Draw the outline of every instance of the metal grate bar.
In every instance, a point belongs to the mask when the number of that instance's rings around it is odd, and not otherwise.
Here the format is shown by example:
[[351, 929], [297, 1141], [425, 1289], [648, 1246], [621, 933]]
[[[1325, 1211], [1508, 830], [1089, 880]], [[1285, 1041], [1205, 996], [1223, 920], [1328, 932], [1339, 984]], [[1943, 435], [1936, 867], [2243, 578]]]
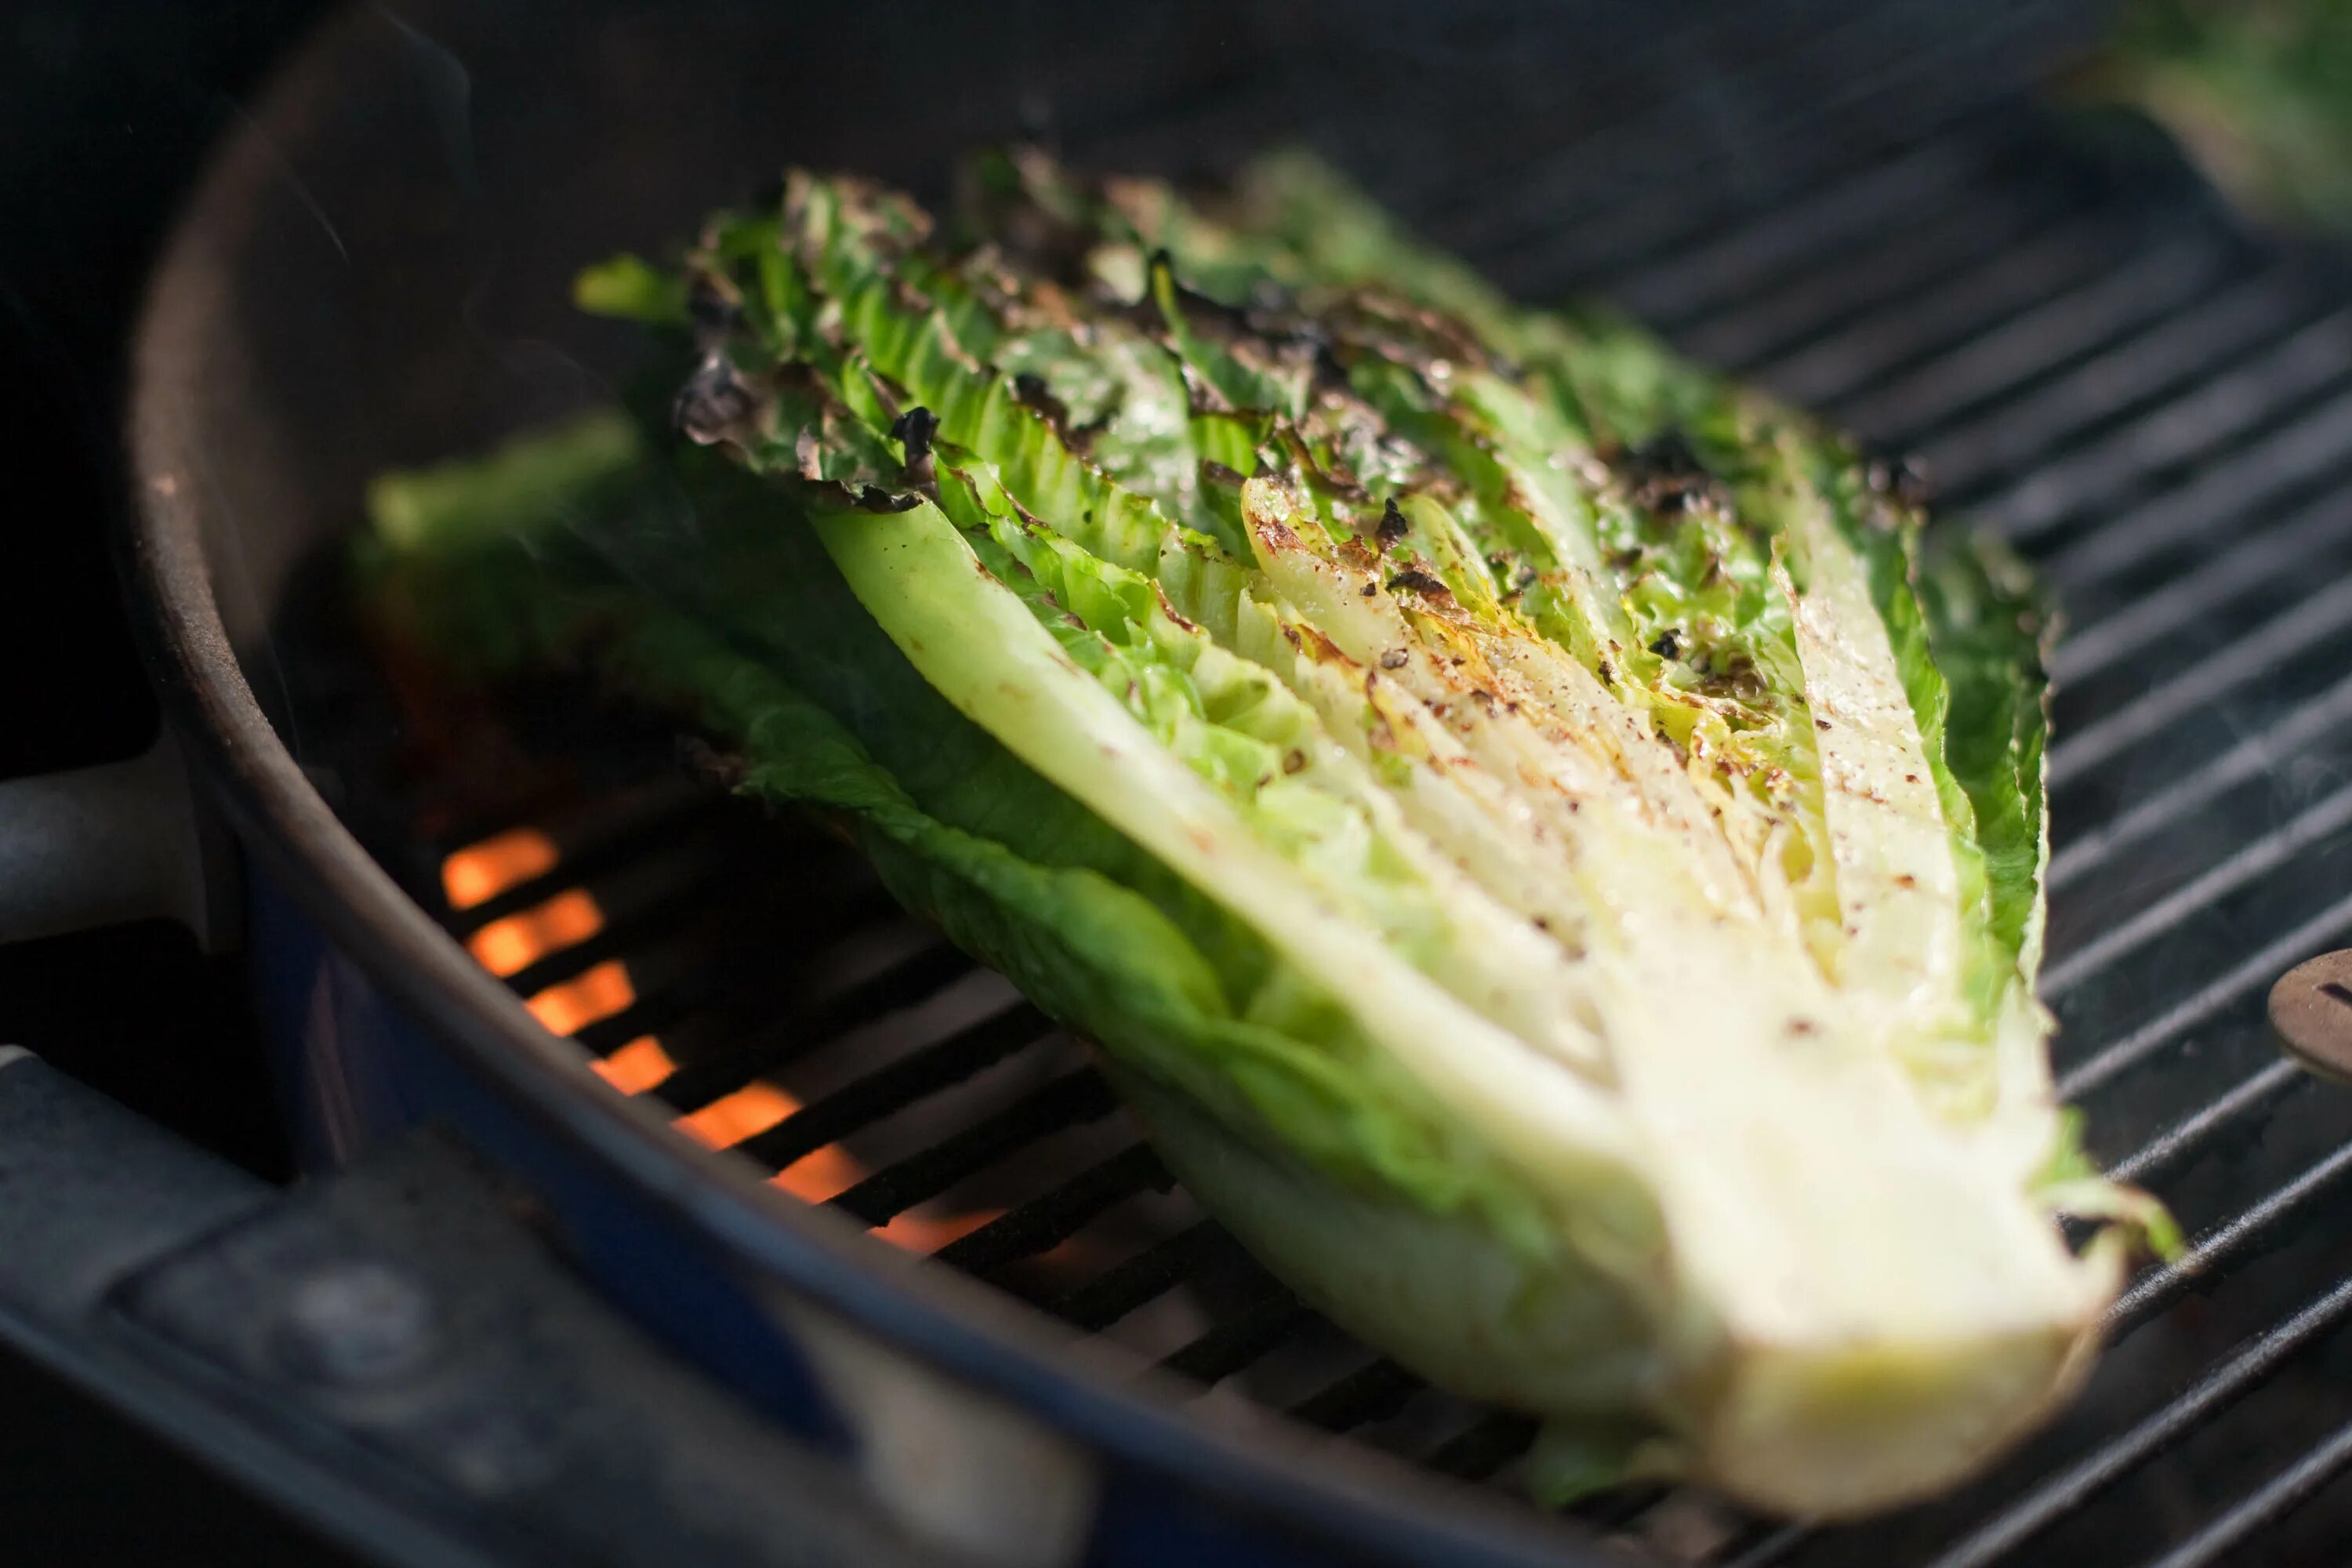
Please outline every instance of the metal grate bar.
[[1809, 405], [1826, 403], [1833, 394], [1848, 395], [1966, 337], [1986, 321], [2009, 318], [2061, 289], [2077, 285], [2112, 260], [2113, 241], [2109, 222], [2101, 215], [2086, 215], [2042, 232], [2038, 237], [1926, 293], [1890, 300], [1884, 307], [1785, 356], [1759, 363], [1755, 371], [1784, 395]]
[[1528, 1448], [1540, 1426], [1536, 1418], [1510, 1412], [1497, 1412], [1480, 1419], [1432, 1450], [1423, 1462], [1441, 1473], [1469, 1480], [1485, 1479]]
[[2192, 1289], [2210, 1279], [2264, 1245], [2302, 1210], [2332, 1193], [2352, 1171], [2352, 1145], [2347, 1143], [2255, 1204], [2196, 1241], [2182, 1257], [2169, 1264], [2146, 1271], [2128, 1287], [2108, 1310], [2105, 1324], [2111, 1342], [2158, 1314]]
[[592, 1058], [602, 1058], [642, 1037], [659, 1034], [676, 1027], [691, 1013], [693, 1005], [689, 993], [683, 988], [666, 987], [657, 992], [644, 995], [617, 1012], [594, 1020], [572, 1031], [569, 1037]]
[[630, 815], [571, 842], [559, 838], [561, 852], [554, 866], [461, 910], [444, 910], [444, 925], [461, 939], [495, 921], [532, 908], [562, 892], [596, 881], [608, 873], [634, 866], [656, 847], [688, 860], [709, 847], [701, 841], [715, 837], [726, 819], [727, 797], [698, 792], [688, 798], [662, 800], [656, 808]]
[[2179, 1442], [2266, 1380], [2286, 1360], [2352, 1314], [2352, 1279], [2336, 1286], [2283, 1323], [2251, 1341], [2162, 1408], [2034, 1489], [1993, 1519], [1932, 1560], [1929, 1568], [1986, 1568], [2099, 1495], [2126, 1474]]
[[1572, 1507], [1570, 1512], [1602, 1531], [1612, 1531], [1628, 1528], [1672, 1495], [1672, 1489], [1661, 1482], [1624, 1482]]
[[1894, 159], [1878, 163], [1800, 200], [1772, 206], [1761, 217], [1628, 279], [1617, 292], [1622, 303], [1666, 328], [1741, 291], [1784, 279], [1802, 263], [1858, 236], [1948, 204], [1950, 191], [1979, 178], [2015, 138], [1979, 145], [1953, 137], [1937, 137]]
[[2166, 932], [2223, 897], [2298, 857], [2352, 825], [2352, 785], [2324, 798], [2281, 826], [2240, 847], [2221, 863], [2064, 956], [2047, 969], [2042, 989], [2045, 1001], [2052, 1003], [2117, 957]]
[[[1697, 141], [1689, 134], [1693, 122], [1690, 101], [1679, 93], [1656, 93], [1636, 112], [1583, 133], [1547, 153], [1499, 163], [1489, 179], [1454, 180], [1431, 196], [1463, 214], [1454, 242], [1461, 247], [1482, 247], [1502, 245], [1525, 236], [1530, 215], [1596, 211], [1608, 195], [1622, 195], [1659, 178], [1687, 176], [1693, 163], [1724, 153], [1720, 138]], [[1820, 30], [1776, 51], [1760, 51], [1759, 66], [1779, 57], [1810, 61], [1817, 67], [1853, 69], [1885, 57], [1892, 40], [1883, 42], [1869, 35], [1910, 7], [1891, 6], [1843, 12]], [[1854, 45], [1856, 34], [1864, 36], [1856, 61], [1840, 61], [1839, 52]]]
[[2188, 486], [2105, 524], [2050, 557], [2048, 572], [2062, 584], [2076, 589], [2139, 565], [2163, 549], [2186, 542], [2225, 520], [2245, 517], [2314, 481], [2337, 479], [2352, 437], [2352, 395], [2338, 396], [2252, 446], [2226, 466], [2206, 470]]
[[1922, 457], [1956, 500], [2034, 464], [2090, 431], [2107, 427], [2160, 395], [2210, 377], [2238, 357], [2308, 321], [2273, 272], [2264, 271], [2240, 279], [2227, 293], [2192, 311], [2171, 317], [2062, 374], [2037, 391], [1953, 425], [1924, 449]]
[[2234, 787], [2257, 778], [2352, 720], [2352, 677], [2347, 677], [2268, 730], [2244, 739], [2208, 764], [2181, 778], [2060, 851], [2053, 859], [2048, 878], [2053, 893], [2107, 862], [2119, 848], [2159, 831]]
[[1809, 272], [1773, 289], [1724, 302], [1716, 312], [1701, 312], [1676, 334], [1687, 351], [1701, 360], [1739, 369], [1769, 358], [1788, 356], [1811, 341], [1894, 300], [1916, 300], [1921, 290], [1977, 271], [1999, 257], [2034, 243], [2065, 220], [2052, 221], [2063, 208], [2054, 193], [2037, 190], [2030, 199], [2002, 202], [1987, 213], [1970, 205], [1955, 207], [1918, 225], [1893, 229], [1877, 244], [1858, 252], [1836, 268]]
[[1286, 1291], [1276, 1291], [1246, 1310], [1209, 1330], [1162, 1360], [1162, 1368], [1212, 1385], [1254, 1363], [1315, 1321], [1316, 1314]]
[[2284, 1060], [2273, 1062], [2150, 1141], [2111, 1168], [2108, 1173], [2118, 1181], [2142, 1185], [2200, 1153], [2247, 1119], [2310, 1082], [2308, 1075]]
[[2227, 1560], [2253, 1533], [2303, 1505], [2352, 1465], [2352, 1423], [2347, 1423], [2313, 1447], [2297, 1461], [2220, 1516], [2185, 1542], [2153, 1562], [2148, 1568], [2200, 1568]]
[[2294, 928], [2146, 1023], [2104, 1047], [2062, 1076], [2058, 1087], [2062, 1100], [2077, 1101], [2160, 1050], [2188, 1030], [2210, 1019], [2226, 1006], [2267, 985], [2287, 968], [2322, 948], [2352, 924], [2352, 898], [2346, 898]]
[[918, 1100], [959, 1084], [977, 1072], [1053, 1035], [1055, 1025], [1032, 1005], [1016, 1003], [813, 1101], [739, 1147], [754, 1158], [778, 1170]]
[[[1685, 115], [1671, 95], [1654, 90], [1658, 69], [1707, 52], [1711, 30], [1700, 25], [1664, 38], [1653, 56], [1624, 70], [1612, 70], [1595, 84], [1596, 91], [1635, 88], [1635, 97], [1623, 111], [1590, 125], [1570, 121], [1538, 146], [1525, 140], [1510, 142], [1498, 156], [1480, 157], [1496, 150], [1487, 137], [1431, 161], [1423, 181], [1387, 187], [1400, 199], [1432, 213], [1459, 211], [1465, 224], [1484, 223], [1475, 233], [1502, 235], [1517, 211], [1581, 206], [1582, 187], [1594, 183], [1627, 179], [1657, 159]], [[1859, 18], [1848, 9], [1830, 6], [1831, 19], [1816, 31], [1784, 38], [1759, 49], [1749, 63], [1759, 69], [1813, 47], [1825, 36], [1846, 29]]]
[[1059, 1245], [1105, 1211], [1148, 1190], [1169, 1191], [1175, 1180], [1150, 1147], [1138, 1143], [1083, 1171], [1045, 1194], [1024, 1204], [940, 1249], [936, 1259], [976, 1275], [983, 1275]]
[[1792, 1524], [1780, 1526], [1752, 1544], [1725, 1564], [1722, 1568], [1767, 1568], [1784, 1560], [1789, 1554], [1811, 1539], [1816, 1532], [1816, 1527]]
[[2343, 494], [2331, 492], [2322, 502], [2200, 564], [2197, 572], [2072, 635], [2056, 651], [2050, 668], [2053, 679], [2063, 682], [2082, 679], [2175, 631], [2250, 587], [2299, 572], [2307, 574], [2324, 560], [2326, 552], [2352, 540], [2352, 505]]
[[[1675, 259], [1695, 244], [1710, 243], [1724, 231], [1726, 214], [1720, 199], [1702, 186], [1679, 178], [1663, 183], [1644, 196], [1601, 212], [1580, 214], [1576, 225], [1553, 228], [1535, 239], [1496, 251], [1488, 268], [1503, 281], [1572, 277], [1600, 280], [1612, 294], [1623, 295], [1635, 287], [1641, 275]], [[1990, 107], [1980, 96], [1973, 94], [1921, 104], [1917, 123], [1904, 129], [1888, 123], [1879, 128], [1889, 132], [1877, 145], [1782, 184], [1767, 203], [1751, 203], [1736, 234], [1795, 203], [1874, 179], [1885, 156], [1920, 152], [1919, 143], [1971, 119], [1990, 120]]]
[[923, 939], [869, 972], [840, 982], [829, 994], [803, 999], [811, 1005], [756, 1026], [723, 1048], [685, 1063], [654, 1092], [677, 1110], [692, 1110], [826, 1044], [862, 1022], [922, 1002], [971, 972], [971, 960], [922, 927], [909, 932]]
[[829, 1201], [870, 1226], [881, 1225], [917, 1204], [939, 1195], [957, 1182], [1013, 1152], [1069, 1126], [1102, 1119], [1117, 1107], [1106, 1082], [1091, 1068], [1079, 1068], [1056, 1079], [1000, 1111], [915, 1154], [886, 1166]]
[[[1871, 135], [1880, 153], [1908, 144], [1989, 108], [2005, 84], [2021, 78], [2004, 63], [2027, 63], [2030, 70], [2045, 65], [2051, 38], [2036, 32], [2053, 21], [2071, 26], [2067, 6], [2027, 4], [2000, 17], [1980, 6], [1971, 14], [1972, 27], [1958, 39], [1944, 39], [1938, 51], [1903, 47], [1832, 77], [1827, 83], [1806, 83], [1776, 131], [1781, 140], [1799, 128], [1825, 129], [1866, 102], [1873, 109], [1866, 124], [1846, 126], [1844, 135], [1816, 135], [1813, 144], [1843, 150]], [[1719, 157], [1726, 161], [1752, 159], [1752, 138], [1722, 135]], [[1798, 190], [1773, 192], [1774, 202], [1787, 202]], [[1677, 178], [1687, 174], [1686, 163], [1672, 171]]]
[[[2216, 454], [2238, 438], [2285, 440], [2300, 420], [2296, 412], [2340, 384], [2352, 370], [2352, 311], [2331, 314], [2247, 364], [2172, 399], [2110, 436], [2041, 468], [2013, 487], [1988, 497], [1981, 504], [2015, 539], [2036, 540], [2131, 491], [2154, 489], [2158, 482], [2185, 473], [2222, 471], [2211, 466]], [[2231, 481], [2214, 487], [2210, 497], [2227, 500], [2230, 489], [2242, 489], [2261, 473], [2261, 459], [2230, 464]], [[2111, 517], [2103, 526], [2117, 526], [2133, 513]]]
[[2154, 248], [2000, 325], [1984, 331], [1937, 358], [1872, 391], [1867, 410], [1870, 426], [1900, 446], [1920, 439], [1938, 423], [1979, 408], [1990, 400], [2075, 356], [2100, 347], [2136, 324], [2196, 302], [2216, 280], [2227, 258], [2220, 247], [2201, 238]]
[[574, 978], [602, 963], [673, 942], [685, 943], [740, 919], [743, 909], [777, 891], [772, 868], [749, 867], [739, 863], [713, 865], [641, 907], [608, 912], [601, 926], [583, 940], [554, 949], [506, 977], [506, 984], [520, 995], [529, 996]]
[[1306, 1425], [1337, 1434], [1391, 1417], [1402, 1411], [1412, 1395], [1427, 1386], [1423, 1380], [1384, 1357], [1364, 1365], [1293, 1405], [1287, 1414]]
[[[630, 979], [642, 989], [636, 1000], [622, 1011], [576, 1030], [572, 1037], [594, 1054], [602, 1054], [641, 1035], [670, 1032], [699, 1015], [719, 1013], [772, 994], [777, 972], [776, 953], [801, 946], [790, 931], [772, 924], [758, 928], [756, 940], [744, 942], [730, 925], [707, 958], [674, 971], [663, 963], [657, 950], [629, 953]], [[854, 930], [902, 918], [900, 907], [883, 889], [871, 884], [824, 906], [843, 930]], [[792, 895], [796, 901], [809, 896], [796, 885]]]
[[2231, 689], [2352, 626], [2352, 578], [2345, 578], [2253, 632], [2194, 664], [2183, 674], [2137, 697], [2111, 714], [2079, 730], [2053, 748], [2048, 760], [2051, 787], [2060, 787]]
[[539, 800], [520, 803], [500, 796], [493, 815], [461, 806], [450, 821], [450, 803], [445, 800], [438, 811], [425, 807], [424, 816], [435, 820], [415, 824], [416, 840], [438, 860], [523, 825], [547, 831], [563, 849], [563, 861], [579, 855], [595, 853], [611, 837], [631, 834], [638, 826], [715, 804], [709, 790], [671, 768], [660, 768], [634, 783], [617, 784], [591, 802]]
[[[603, 1054], [642, 1035], [667, 1033], [703, 1016], [741, 1015], [754, 1001], [772, 995], [778, 971], [777, 953], [801, 947], [797, 919], [787, 924], [772, 922], [745, 934], [730, 928], [713, 952], [685, 967], [666, 966], [658, 951], [628, 954], [631, 981], [641, 989], [637, 999], [621, 1012], [582, 1027], [572, 1037], [593, 1054]], [[839, 930], [856, 931], [880, 923], [903, 921], [903, 910], [884, 889], [870, 881], [824, 906]], [[808, 896], [796, 886], [793, 895], [796, 902]]]
[[1084, 1331], [1099, 1331], [1193, 1277], [1212, 1263], [1246, 1256], [1236, 1242], [1214, 1222], [1201, 1221], [1131, 1257], [1052, 1305], [1053, 1313]]

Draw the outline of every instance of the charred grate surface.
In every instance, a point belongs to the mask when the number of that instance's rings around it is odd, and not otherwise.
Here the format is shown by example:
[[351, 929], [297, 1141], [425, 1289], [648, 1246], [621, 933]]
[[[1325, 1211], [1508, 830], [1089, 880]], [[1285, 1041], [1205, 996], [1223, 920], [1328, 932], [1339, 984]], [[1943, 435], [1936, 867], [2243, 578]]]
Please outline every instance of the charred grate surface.
[[[2105, 153], [2032, 99], [2032, 74], [2080, 44], [2094, 19], [2074, 5], [1774, 6], [1627, 55], [1612, 116], [1517, 114], [1502, 133], [1448, 150], [1332, 146], [1433, 235], [1530, 298], [1591, 289], [1623, 301], [1684, 348], [1825, 410], [1885, 449], [1913, 453], [1953, 510], [2002, 530], [2043, 563], [2069, 607], [2052, 766], [2053, 906], [2047, 979], [2064, 1092], [2089, 1110], [2096, 1155], [2162, 1193], [2195, 1238], [2181, 1261], [2140, 1272], [2110, 1318], [2110, 1348], [2082, 1400], [2018, 1457], [1957, 1496], [1864, 1526], [1824, 1531], [1747, 1520], [1703, 1497], [1632, 1487], [1574, 1510], [1584, 1524], [1686, 1563], [1892, 1565], [2339, 1563], [2352, 1540], [2352, 1250], [2335, 1237], [2352, 1170], [2352, 1100], [2278, 1064], [2263, 1029], [2263, 993], [2294, 961], [2352, 940], [2352, 282], [2341, 268], [2240, 232], [2175, 170]], [[586, 770], [602, 783], [443, 836], [444, 855], [521, 829], [548, 842], [489, 876], [490, 893], [439, 901], [454, 934], [501, 960], [519, 993], [621, 1090], [657, 1099], [688, 1134], [763, 1163], [781, 1184], [1207, 1386], [1475, 1481], [1516, 1487], [1535, 1424], [1447, 1397], [1347, 1339], [1269, 1279], [1173, 1185], [1076, 1042], [894, 908], [841, 844], [663, 774], [663, 748], [635, 742], [642, 765]], [[1278, 80], [1105, 133], [1104, 163], [1175, 158], [1192, 139], [1257, 140]], [[444, 887], [439, 865], [404, 867], [426, 897]]]

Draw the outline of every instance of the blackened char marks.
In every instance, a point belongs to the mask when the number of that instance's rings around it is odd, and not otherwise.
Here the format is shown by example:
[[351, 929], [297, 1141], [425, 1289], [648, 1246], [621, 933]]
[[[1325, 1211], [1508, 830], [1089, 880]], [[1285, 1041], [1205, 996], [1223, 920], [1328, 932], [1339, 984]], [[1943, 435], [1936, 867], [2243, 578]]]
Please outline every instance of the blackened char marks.
[[1679, 427], [1668, 426], [1643, 442], [1622, 451], [1611, 465], [1633, 502], [1658, 514], [1683, 511], [1702, 498], [1722, 499], [1728, 492]]
[[933, 483], [931, 444], [939, 427], [939, 419], [926, 407], [919, 405], [903, 412], [893, 423], [889, 432], [891, 438], [903, 443], [906, 470], [910, 482], [919, 486]]
[[858, 491], [854, 503], [859, 510], [880, 513], [896, 513], [907, 511], [920, 503], [921, 497], [911, 493], [897, 493], [868, 484]]
[[1426, 597], [1433, 598], [1443, 595], [1450, 596], [1450, 591], [1441, 580], [1430, 574], [1418, 568], [1408, 568], [1390, 577], [1387, 585], [1391, 591], [1408, 590]]
[[706, 358], [681, 387], [672, 405], [672, 420], [676, 428], [698, 445], [709, 446], [737, 436], [756, 415], [761, 398], [723, 356], [713, 354]]
[[1023, 372], [1013, 377], [1012, 384], [1015, 400], [1045, 419], [1067, 448], [1082, 457], [1089, 451], [1094, 432], [1091, 428], [1079, 428], [1072, 423], [1066, 404], [1054, 393], [1044, 377], [1034, 372]]

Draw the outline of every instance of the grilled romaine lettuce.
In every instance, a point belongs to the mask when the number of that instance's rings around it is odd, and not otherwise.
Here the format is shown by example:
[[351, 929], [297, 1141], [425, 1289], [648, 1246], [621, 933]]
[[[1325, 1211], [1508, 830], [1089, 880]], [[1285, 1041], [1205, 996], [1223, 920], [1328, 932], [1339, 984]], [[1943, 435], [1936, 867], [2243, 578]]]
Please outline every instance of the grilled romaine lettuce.
[[[375, 583], [393, 616], [437, 647], [496, 668], [576, 660], [694, 719], [741, 754], [745, 789], [840, 814], [898, 896], [1093, 1040], [1173, 1170], [1272, 1268], [1329, 1316], [1444, 1386], [1552, 1417], [1537, 1481], [1555, 1494], [1628, 1468], [1685, 1474], [1776, 1510], [1849, 1515], [1928, 1492], [1970, 1471], [2043, 1415], [2077, 1380], [2133, 1236], [2165, 1237], [2159, 1211], [2089, 1171], [2052, 1096], [2040, 1005], [2043, 612], [2013, 563], [1962, 535], [1930, 542], [1903, 486], [1807, 418], [1680, 363], [1626, 325], [1525, 311], [1403, 235], [1318, 163], [1276, 157], [1204, 205], [1143, 181], [1082, 181], [1024, 154], [973, 168], [950, 237], [905, 197], [859, 180], [793, 175], [780, 208], [719, 215], [672, 275], [627, 258], [583, 278], [583, 303], [647, 321], [691, 366], [673, 404], [635, 438], [614, 415], [376, 490]], [[2058, 1211], [2114, 1223], [2072, 1252]]]

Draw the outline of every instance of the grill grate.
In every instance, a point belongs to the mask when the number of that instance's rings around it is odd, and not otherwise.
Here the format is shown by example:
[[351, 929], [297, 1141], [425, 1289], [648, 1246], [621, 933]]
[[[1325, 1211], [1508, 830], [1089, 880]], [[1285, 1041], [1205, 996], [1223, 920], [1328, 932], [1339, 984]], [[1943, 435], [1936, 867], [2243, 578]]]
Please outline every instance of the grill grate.
[[[2172, 177], [2109, 168], [2003, 84], [2081, 40], [2074, 7], [2021, 3], [1976, 7], [1962, 41], [1920, 0], [1860, 11], [1818, 5], [1747, 64], [1559, 142], [1530, 123], [1492, 160], [1391, 166], [1381, 192], [1521, 292], [1596, 288], [1631, 305], [1685, 347], [1832, 413], [1880, 445], [1919, 452], [1953, 506], [2006, 531], [2044, 560], [2076, 623], [2060, 654], [2048, 995], [2064, 1025], [2059, 1067], [2111, 1166], [2159, 1188], [2197, 1237], [2186, 1257], [2137, 1276], [2109, 1318], [2110, 1352], [2081, 1405], [2017, 1459], [1956, 1498], [1857, 1530], [1772, 1527], [1654, 1487], [1597, 1500], [1579, 1515], [1668, 1554], [1724, 1563], [2096, 1563], [2340, 1561], [2320, 1534], [2352, 1518], [2336, 1480], [2352, 1460], [2351, 1400], [2298, 1368], [2351, 1359], [2352, 1264], [2318, 1226], [2352, 1176], [2352, 1106], [2275, 1060], [2263, 1039], [2260, 994], [2287, 966], [2352, 934], [2352, 900], [2331, 897], [2352, 865], [2352, 298], [2327, 268], [2248, 238]], [[562, 900], [586, 897], [593, 919], [508, 972], [545, 1018], [564, 997], [574, 1037], [620, 1086], [658, 1098], [695, 1133], [777, 1170], [779, 1181], [1211, 1387], [1409, 1456], [1450, 1477], [1510, 1485], [1534, 1424], [1453, 1400], [1343, 1338], [1266, 1277], [1173, 1185], [1074, 1041], [889, 906], [842, 846], [695, 790], [663, 783], [526, 816], [553, 857], [447, 916], [457, 936], [559, 928]], [[1166, 123], [1126, 131], [1104, 160], [1144, 156]], [[589, 982], [617, 959], [625, 981], [591, 996]]]

